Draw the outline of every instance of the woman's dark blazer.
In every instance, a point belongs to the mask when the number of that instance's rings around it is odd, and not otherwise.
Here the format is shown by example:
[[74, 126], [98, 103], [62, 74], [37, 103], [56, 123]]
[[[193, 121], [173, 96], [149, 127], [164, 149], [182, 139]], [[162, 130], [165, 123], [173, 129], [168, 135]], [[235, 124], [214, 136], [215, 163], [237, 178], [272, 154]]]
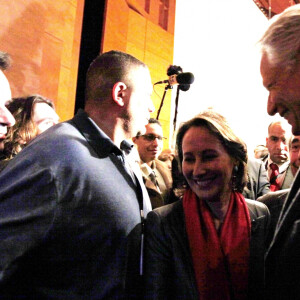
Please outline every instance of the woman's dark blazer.
[[[198, 294], [186, 230], [185, 225], [182, 201], [180, 200], [176, 202], [156, 209], [149, 213], [147, 217], [146, 223], [145, 264], [145, 299], [187, 299], [189, 300], [198, 299]], [[251, 219], [250, 263], [249, 276], [249, 299], [259, 299], [263, 291], [264, 277], [264, 265], [265, 241], [269, 220], [269, 212], [266, 206], [262, 203], [246, 199]]]

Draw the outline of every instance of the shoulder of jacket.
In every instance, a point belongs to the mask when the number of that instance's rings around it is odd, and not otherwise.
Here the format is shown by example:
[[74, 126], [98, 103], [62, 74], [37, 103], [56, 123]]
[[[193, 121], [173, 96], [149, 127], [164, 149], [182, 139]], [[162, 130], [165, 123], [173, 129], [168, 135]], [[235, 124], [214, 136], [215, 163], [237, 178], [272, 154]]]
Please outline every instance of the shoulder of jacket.
[[173, 203], [169, 204], [168, 204], [158, 208], [154, 209], [152, 212], [158, 215], [163, 218], [167, 217], [171, 215], [175, 215], [183, 213], [183, 209], [182, 200], [179, 200]]
[[255, 215], [257, 217], [264, 215], [269, 215], [269, 211], [266, 205], [263, 203], [256, 200], [245, 199], [246, 201], [246, 203], [251, 214]]

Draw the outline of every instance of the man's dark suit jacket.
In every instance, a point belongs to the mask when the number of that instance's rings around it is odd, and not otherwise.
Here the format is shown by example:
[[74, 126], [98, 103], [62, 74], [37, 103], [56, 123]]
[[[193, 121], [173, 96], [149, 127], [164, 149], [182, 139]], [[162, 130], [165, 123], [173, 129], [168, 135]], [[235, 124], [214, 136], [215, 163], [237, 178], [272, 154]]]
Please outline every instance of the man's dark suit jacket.
[[134, 299], [135, 284], [138, 284], [141, 224], [140, 209], [141, 194], [123, 164], [121, 151], [82, 111], [68, 122], [58, 124], [39, 136], [18, 154], [0, 174], [0, 299], [123, 299], [128, 291], [130, 299]]
[[255, 200], [259, 197], [266, 194], [271, 191], [270, 190], [270, 184], [267, 176], [267, 172], [265, 168], [264, 164], [261, 160], [249, 158], [248, 160], [247, 167], [247, 173], [248, 179], [247, 184], [244, 189], [243, 194], [245, 198]]
[[[199, 300], [198, 295], [197, 288], [185, 225], [182, 201], [180, 200], [176, 202], [156, 209], [148, 214], [146, 222], [145, 272], [145, 299], [165, 299], [176, 300], [174, 299]], [[247, 205], [249, 210], [251, 221], [250, 259], [249, 282], [249, 299], [261, 299], [263, 291], [264, 275], [264, 263], [265, 245], [264, 245], [269, 219], [269, 212], [266, 206], [259, 202], [251, 200], [247, 200]]]
[[298, 171], [290, 191], [284, 203], [278, 222], [273, 239], [266, 255], [266, 284], [267, 292], [266, 299], [288, 299], [290, 300], [299, 299], [300, 295], [300, 172]]
[[286, 190], [281, 190], [274, 192], [270, 192], [267, 194], [263, 196], [258, 198], [257, 200], [265, 204], [268, 208], [270, 213], [271, 219], [268, 233], [267, 242], [267, 244], [268, 248], [273, 238], [276, 226], [283, 206], [285, 200], [289, 191], [289, 189], [284, 189]]
[[158, 191], [156, 186], [154, 184], [149, 178], [145, 178], [143, 175], [143, 179], [149, 195], [153, 209], [160, 207], [166, 204], [165, 202], [167, 197], [168, 193], [172, 186], [172, 182], [171, 171], [164, 162], [157, 160], [155, 160], [156, 168], [160, 173], [163, 179], [166, 186], [167, 190], [164, 194], [162, 194]]

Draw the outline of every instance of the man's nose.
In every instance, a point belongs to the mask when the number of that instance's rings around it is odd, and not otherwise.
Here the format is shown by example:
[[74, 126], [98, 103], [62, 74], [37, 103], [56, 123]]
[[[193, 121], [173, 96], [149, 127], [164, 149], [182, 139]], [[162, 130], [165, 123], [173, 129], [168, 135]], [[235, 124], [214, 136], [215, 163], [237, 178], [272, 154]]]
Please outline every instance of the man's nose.
[[153, 140], [152, 144], [153, 142], [153, 146], [154, 145], [158, 146], [159, 145], [159, 141], [157, 137]]
[[1, 106], [0, 109], [0, 123], [9, 127], [13, 126], [15, 124], [15, 120], [13, 116], [9, 110], [4, 106]]

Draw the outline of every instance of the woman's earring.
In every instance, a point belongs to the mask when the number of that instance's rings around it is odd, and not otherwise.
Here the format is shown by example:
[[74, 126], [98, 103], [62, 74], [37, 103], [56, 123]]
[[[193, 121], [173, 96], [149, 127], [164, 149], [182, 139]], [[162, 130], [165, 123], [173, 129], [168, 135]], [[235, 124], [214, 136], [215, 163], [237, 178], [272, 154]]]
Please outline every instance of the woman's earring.
[[236, 178], [238, 171], [238, 167], [236, 164], [233, 169], [232, 178], [232, 187], [233, 191], [236, 191], [237, 189], [237, 178]]

